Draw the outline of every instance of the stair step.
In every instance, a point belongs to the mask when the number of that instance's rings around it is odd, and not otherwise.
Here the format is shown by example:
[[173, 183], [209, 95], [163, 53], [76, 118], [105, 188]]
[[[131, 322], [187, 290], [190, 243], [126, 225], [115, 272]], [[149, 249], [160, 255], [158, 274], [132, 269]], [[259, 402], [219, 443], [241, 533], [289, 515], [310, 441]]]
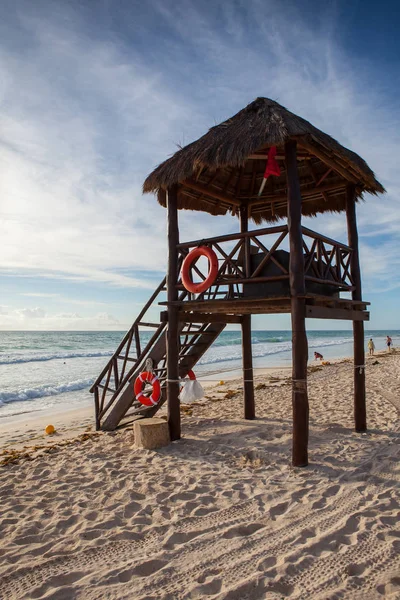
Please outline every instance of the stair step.
[[[147, 311], [157, 300], [157, 295], [165, 289], [165, 279], [155, 291], [118, 347], [117, 351], [110, 359], [108, 364], [101, 373], [90, 390], [95, 393], [96, 413], [96, 425], [107, 430], [114, 430], [124, 417], [142, 416], [146, 418], [152, 417], [166, 401], [167, 372], [166, 359], [166, 339], [164, 335], [166, 323], [158, 323], [143, 321], [142, 317], [147, 318]], [[225, 327], [224, 323], [207, 322], [194, 323], [190, 320], [193, 315], [187, 314], [188, 321], [183, 320], [179, 323], [178, 332], [180, 345], [179, 352], [179, 368], [182, 375], [187, 373], [189, 369], [194, 368], [198, 361]], [[154, 371], [160, 382], [163, 392], [160, 402], [155, 406], [148, 407], [137, 402], [132, 390], [132, 384], [138, 373], [138, 367], [145, 369], [144, 362], [145, 356], [150, 356], [157, 367]], [[141, 350], [140, 327], [153, 329], [150, 341], [146, 343], [146, 354]], [[108, 398], [101, 412], [98, 408], [104, 404], [103, 396]], [[186, 298], [186, 292], [180, 295], [180, 301]], [[124, 379], [121, 381], [122, 365], [124, 366]], [[116, 390], [109, 386], [110, 382], [115, 386]], [[117, 379], [110, 378], [113, 373]]]

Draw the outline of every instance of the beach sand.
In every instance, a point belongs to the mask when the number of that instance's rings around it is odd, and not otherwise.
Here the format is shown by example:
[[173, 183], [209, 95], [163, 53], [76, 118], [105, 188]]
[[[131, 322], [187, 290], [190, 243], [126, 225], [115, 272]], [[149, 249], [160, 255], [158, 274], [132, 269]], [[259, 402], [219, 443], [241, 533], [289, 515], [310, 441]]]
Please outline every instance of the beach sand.
[[325, 600], [329, 598], [367, 599], [400, 597], [400, 468], [399, 464], [400, 354], [379, 355], [367, 360], [368, 433], [358, 434], [353, 431], [352, 381], [354, 369], [350, 360], [321, 367], [312, 362], [309, 379], [310, 423], [310, 467], [298, 470], [291, 467], [291, 383], [288, 371], [256, 375], [256, 421], [244, 421], [241, 381], [233, 380], [207, 388], [205, 400], [182, 407], [183, 439], [157, 451], [134, 449], [132, 427], [113, 433], [94, 433], [92, 409], [54, 418], [59, 434], [47, 439], [43, 434], [44, 416], [36, 417], [37, 421], [2, 423], [0, 442], [8, 452], [14, 447], [27, 456], [0, 467], [1, 527], [0, 597], [8, 600], [24, 598], [82, 599], [190, 599], [247, 600], [292, 598]]

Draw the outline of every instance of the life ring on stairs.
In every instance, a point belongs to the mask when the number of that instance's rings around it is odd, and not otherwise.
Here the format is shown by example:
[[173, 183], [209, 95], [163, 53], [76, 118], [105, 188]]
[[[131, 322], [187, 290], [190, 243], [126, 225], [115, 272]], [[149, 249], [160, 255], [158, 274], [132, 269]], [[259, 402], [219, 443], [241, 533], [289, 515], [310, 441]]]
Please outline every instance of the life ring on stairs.
[[[216, 254], [213, 249], [207, 246], [200, 246], [193, 249], [184, 259], [181, 272], [182, 282], [187, 291], [198, 294], [208, 289], [214, 282], [218, 273], [218, 259]], [[209, 270], [208, 275], [205, 280], [198, 283], [192, 281], [190, 272], [192, 263], [201, 256], [205, 256], [209, 262]]]
[[[159, 379], [150, 371], [145, 371], [140, 373], [136, 379], [134, 385], [134, 392], [136, 400], [140, 402], [143, 406], [153, 406], [157, 405], [161, 397], [161, 387]], [[143, 393], [143, 387], [146, 382], [149, 382], [153, 388], [152, 393], [149, 397]]]

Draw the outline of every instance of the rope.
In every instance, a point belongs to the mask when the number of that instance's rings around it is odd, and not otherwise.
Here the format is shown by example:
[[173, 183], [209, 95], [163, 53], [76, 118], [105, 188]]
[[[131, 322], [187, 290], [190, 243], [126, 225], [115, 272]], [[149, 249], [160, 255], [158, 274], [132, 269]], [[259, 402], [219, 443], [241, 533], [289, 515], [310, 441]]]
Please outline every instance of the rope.
[[149, 358], [146, 359], [145, 364], [145, 371], [147, 371], [153, 373], [153, 359], [149, 357]]
[[[253, 371], [265, 371], [266, 367], [249, 367], [244, 369], [241, 367], [234, 367], [234, 368], [219, 370], [206, 371], [203, 373], [197, 375], [197, 380], [205, 383], [210, 382], [212, 383], [218, 381], [215, 379], [206, 379], [206, 377], [214, 375], [218, 375], [236, 371], [242, 373], [245, 371], [253, 370]], [[354, 370], [359, 369], [361, 375], [370, 365], [365, 364], [361, 365], [349, 366], [348, 369]], [[178, 383], [187, 380], [184, 378], [180, 380], [172, 380], [166, 379], [165, 382]], [[299, 383], [304, 383], [308, 381], [304, 379], [292, 379], [292, 382]], [[337, 363], [333, 363], [332, 366], [339, 363], [343, 368], [345, 364], [342, 359], [339, 359]], [[271, 367], [275, 370], [280, 370], [288, 367], [277, 366], [275, 367]], [[254, 378], [252, 379], [247, 379], [241, 380], [246, 383], [249, 382], [254, 382]], [[311, 366], [319, 366], [317, 365], [308, 365]]]

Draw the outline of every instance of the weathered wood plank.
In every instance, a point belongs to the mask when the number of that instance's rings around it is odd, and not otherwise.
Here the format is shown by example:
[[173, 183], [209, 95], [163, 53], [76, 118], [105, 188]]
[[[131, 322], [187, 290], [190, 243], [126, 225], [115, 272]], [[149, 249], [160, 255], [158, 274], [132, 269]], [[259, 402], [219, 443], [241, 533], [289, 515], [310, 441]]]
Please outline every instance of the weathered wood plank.
[[223, 314], [224, 313], [217, 314], [213, 314], [197, 312], [183, 312], [179, 311], [179, 320], [186, 323], [241, 323], [241, 318], [235, 315]]
[[[244, 395], [244, 418], [251, 420], [255, 418], [254, 386], [253, 373], [252, 347], [251, 336], [251, 315], [247, 314], [242, 317], [241, 330], [242, 328], [242, 359], [243, 373]], [[251, 278], [250, 246], [250, 238], [246, 238], [245, 243], [245, 272], [246, 278]], [[240, 215], [240, 223], [241, 233], [248, 232], [248, 215], [247, 206], [243, 206]], [[285, 232], [280, 235], [286, 234]]]
[[[358, 432], [363, 432], [367, 430], [366, 409], [365, 368], [356, 368], [365, 365], [364, 332], [364, 325], [362, 321], [353, 320], [354, 352], [354, 407], [355, 429]], [[346, 211], [348, 234], [349, 245], [352, 249], [351, 258], [351, 276], [354, 283], [354, 289], [352, 293], [353, 300], [357, 301], [361, 301], [362, 297], [361, 276], [359, 260], [358, 235], [356, 219], [355, 190], [354, 186], [350, 185], [347, 187], [346, 202]]]
[[[168, 309], [167, 340], [167, 400], [168, 404], [167, 417], [169, 428], [171, 441], [180, 439], [181, 435], [180, 400], [179, 399], [179, 368], [178, 364], [179, 358], [179, 328], [178, 309], [169, 303]], [[179, 242], [178, 214], [177, 203], [177, 193], [178, 187], [175, 185], [168, 188], [167, 194], [168, 249], [167, 286], [167, 300], [170, 303], [178, 299], [178, 291], [176, 286], [178, 277], [178, 250], [177, 246]]]
[[262, 229], [239, 233], [229, 234], [223, 236], [219, 236], [197, 240], [181, 243], [177, 245], [179, 249], [185, 248], [196, 247], [200, 245], [209, 244], [216, 243], [214, 242], [221, 243], [227, 241], [237, 240], [249, 237], [253, 237], [255, 235], [259, 236], [273, 234], [282, 232], [288, 229], [286, 225], [281, 226], [271, 227]]
[[341, 308], [318, 306], [310, 306], [306, 305], [306, 318], [329, 319], [337, 319], [357, 321], [369, 321], [369, 312], [362, 311], [348, 310]]
[[291, 301], [292, 337], [292, 381], [293, 429], [292, 454], [292, 462], [295, 467], [308, 466], [309, 411], [307, 389], [307, 373], [308, 347], [305, 323], [305, 285], [301, 219], [301, 197], [297, 167], [297, 143], [290, 139], [285, 145], [285, 160], [287, 172], [288, 202], [288, 224], [290, 251], [290, 261], [289, 265]]
[[228, 196], [214, 189], [208, 185], [203, 185], [199, 183], [188, 180], [184, 180], [186, 181], [181, 185], [182, 192], [186, 188], [199, 192], [207, 196], [211, 197], [215, 199], [234, 206], [240, 206], [240, 202], [236, 198]]

